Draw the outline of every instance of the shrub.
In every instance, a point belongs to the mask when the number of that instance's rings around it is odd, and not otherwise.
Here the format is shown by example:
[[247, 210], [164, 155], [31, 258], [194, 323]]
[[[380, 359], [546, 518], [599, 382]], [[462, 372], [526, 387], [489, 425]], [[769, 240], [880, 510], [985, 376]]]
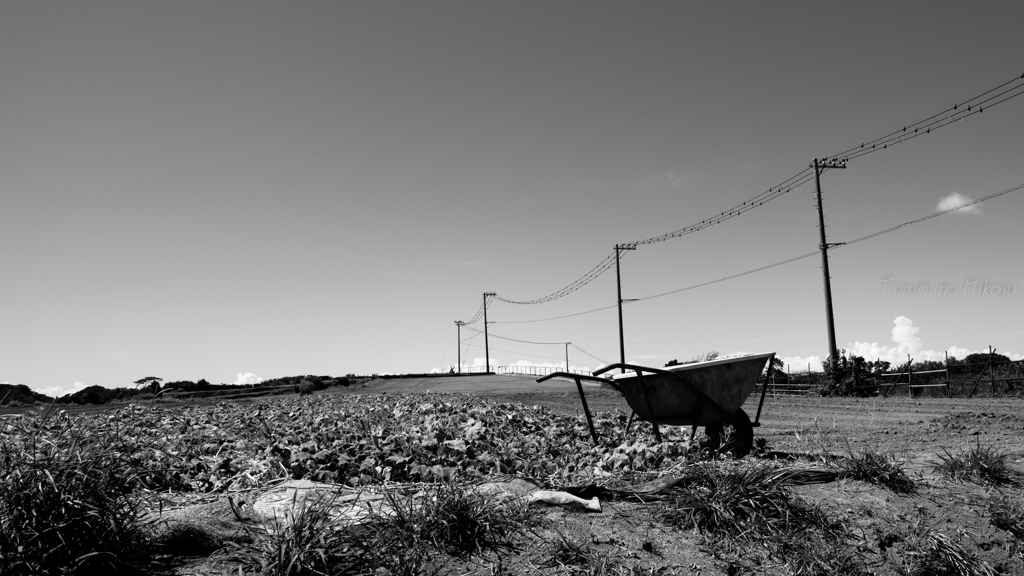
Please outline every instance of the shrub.
[[282, 521], [275, 522], [267, 528], [271, 535], [253, 532], [254, 542], [232, 557], [250, 567], [259, 567], [259, 574], [266, 576], [286, 576], [312, 574], [365, 574], [384, 571], [395, 576], [422, 574], [443, 564], [445, 559], [436, 552], [459, 556], [511, 547], [513, 539], [534, 522], [533, 513], [522, 500], [499, 501], [471, 492], [457, 484], [439, 484], [416, 496], [403, 495], [393, 490], [384, 493], [386, 506], [377, 509], [360, 525], [348, 525], [332, 514], [333, 498], [311, 499], [301, 504]]
[[783, 477], [770, 467], [763, 466], [723, 471], [720, 464], [714, 461], [689, 466], [687, 476], [670, 498], [670, 504], [665, 513], [665, 520], [670, 524], [687, 528], [696, 528], [713, 534], [725, 536], [747, 534], [752, 536], [783, 532], [800, 528], [823, 529], [830, 534], [838, 528], [820, 509], [792, 495], [783, 484]]
[[560, 566], [564, 568], [570, 568], [569, 573], [585, 574], [589, 576], [601, 576], [611, 573], [618, 573], [617, 566], [613, 563], [610, 552], [601, 552], [593, 548], [589, 542], [576, 540], [556, 531], [558, 537], [551, 543], [546, 567]]
[[509, 547], [513, 537], [521, 533], [525, 527], [536, 523], [536, 516], [525, 500], [519, 499], [502, 502], [470, 491], [455, 483], [445, 483], [437, 486], [421, 513], [427, 518], [427, 534], [437, 548], [457, 556], [461, 556]]
[[894, 565], [897, 575], [906, 576], [995, 576], [996, 572], [985, 562], [943, 533], [918, 525], [908, 534], [896, 537], [885, 550], [885, 555], [889, 562]]
[[954, 454], [943, 448], [943, 454], [937, 454], [938, 461], [930, 461], [933, 470], [955, 481], [972, 481], [983, 484], [1001, 485], [1014, 483], [1017, 475], [1007, 464], [1008, 454], [988, 445], [982, 446], [979, 438], [973, 447], [969, 445], [964, 449]]
[[989, 503], [988, 509], [990, 516], [990, 521], [992, 525], [1008, 532], [1018, 539], [1024, 541], [1024, 505], [1018, 502], [1013, 501], [1005, 497], [993, 498]]
[[144, 554], [146, 533], [140, 523], [140, 505], [132, 495], [137, 471], [125, 457], [117, 433], [84, 425], [63, 415], [49, 418], [45, 415], [35, 418], [27, 417], [8, 426], [0, 438], [0, 573], [10, 576], [33, 574], [129, 573]]
[[904, 470], [904, 462], [891, 453], [884, 454], [871, 448], [865, 448], [856, 453], [847, 443], [846, 453], [833, 462], [833, 466], [838, 468], [841, 477], [862, 481], [885, 487], [895, 492], [904, 494], [913, 492], [915, 488], [914, 482]]
[[726, 469], [720, 460], [692, 465], [687, 470], [687, 476], [674, 490], [662, 515], [666, 523], [683, 528], [693, 528], [705, 533], [705, 543], [717, 557], [722, 557], [735, 572], [765, 572], [759, 567], [771, 559], [783, 562], [799, 574], [828, 574], [843, 573], [849, 575], [866, 573], [857, 552], [846, 543], [847, 533], [842, 524], [830, 518], [821, 508], [793, 495], [785, 485], [791, 475], [767, 466]]

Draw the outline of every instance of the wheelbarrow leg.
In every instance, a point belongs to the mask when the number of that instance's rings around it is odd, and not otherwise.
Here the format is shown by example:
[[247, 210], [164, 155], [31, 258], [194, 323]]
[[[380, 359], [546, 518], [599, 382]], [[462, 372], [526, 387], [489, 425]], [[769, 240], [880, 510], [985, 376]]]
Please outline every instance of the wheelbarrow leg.
[[625, 429], [624, 435], [627, 436], [633, 422], [636, 416], [636, 412], [631, 412], [631, 414], [628, 420], [627, 425]]
[[769, 358], [768, 365], [768, 369], [765, 375], [765, 380], [763, 384], [760, 398], [755, 419], [753, 425], [754, 427], [760, 426], [759, 419], [761, 414], [766, 392], [769, 382], [769, 378], [772, 374], [773, 370], [773, 363], [775, 356], [773, 353]]
[[692, 427], [689, 440], [691, 445], [695, 437], [698, 426], [697, 421], [698, 423], [703, 413], [704, 403], [703, 398], [698, 397], [696, 408], [696, 412], [695, 422]]
[[639, 380], [640, 386], [653, 430], [654, 435], [657, 442], [661, 444], [662, 440], [658, 425], [652, 406], [645, 381], [641, 372], [642, 371], [636, 370]]
[[576, 376], [575, 380], [581, 400], [582, 405], [585, 413], [588, 425], [594, 444], [598, 445], [598, 436], [596, 432], [582, 386], [580, 378]]

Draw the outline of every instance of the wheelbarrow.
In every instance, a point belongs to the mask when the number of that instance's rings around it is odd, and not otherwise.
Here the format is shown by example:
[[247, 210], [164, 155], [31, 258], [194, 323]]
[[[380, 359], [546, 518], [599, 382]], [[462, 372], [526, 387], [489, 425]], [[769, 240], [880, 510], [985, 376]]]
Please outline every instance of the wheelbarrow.
[[[753, 391], [761, 372], [776, 354], [766, 353], [678, 365], [662, 369], [622, 363], [606, 366], [589, 376], [565, 372], [557, 372], [537, 379], [542, 382], [555, 377], [572, 378], [576, 383], [593, 441], [597, 444], [598, 438], [584, 393], [582, 381], [595, 381], [610, 386], [622, 395], [633, 412], [626, 430], [627, 434], [634, 418], [650, 422], [657, 442], [662, 442], [659, 425], [692, 426], [690, 437], [692, 442], [698, 426], [703, 426], [711, 447], [728, 449], [738, 456], [744, 456], [751, 451], [753, 443], [753, 428], [758, 426], [767, 386], [762, 387], [757, 413], [753, 422], [741, 407]], [[726, 425], [733, 427], [729, 446], [721, 446]], [[624, 373], [608, 378], [597, 377], [616, 369], [622, 369]]]

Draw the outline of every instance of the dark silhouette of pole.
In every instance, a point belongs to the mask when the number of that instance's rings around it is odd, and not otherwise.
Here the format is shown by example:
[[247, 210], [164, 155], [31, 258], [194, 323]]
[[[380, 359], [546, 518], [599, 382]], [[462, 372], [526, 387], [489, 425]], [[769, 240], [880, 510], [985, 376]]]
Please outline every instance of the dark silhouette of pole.
[[[620, 349], [620, 362], [624, 364], [625, 362], [623, 321], [622, 306], [623, 302], [632, 300], [622, 300], [621, 280], [620, 267], [619, 263], [621, 250], [635, 250], [635, 246], [627, 245], [617, 245], [615, 246], [616, 264], [617, 298], [618, 312], [618, 321]], [[620, 372], [624, 373], [627, 371], [623, 367]]]
[[455, 323], [457, 327], [457, 342], [458, 364], [457, 373], [461, 374], [461, 342], [460, 329], [464, 322], [456, 320]]
[[489, 346], [488, 337], [487, 304], [487, 297], [497, 295], [494, 293], [485, 293], [483, 295], [483, 315], [484, 321], [485, 343], [485, 373], [490, 373], [489, 362]]
[[570, 372], [569, 365], [568, 347], [571, 343], [566, 341], [565, 346], [566, 370], [566, 372]]
[[819, 163], [819, 158], [814, 158], [812, 166], [815, 172], [816, 194], [818, 216], [819, 221], [820, 247], [822, 258], [822, 265], [826, 315], [829, 349], [829, 366], [833, 373], [836, 365], [837, 347], [835, 333], [829, 268], [827, 251], [830, 245], [826, 242], [826, 237], [821, 192], [820, 175], [823, 170], [829, 168], [846, 168], [845, 161], [827, 160], [823, 163]]

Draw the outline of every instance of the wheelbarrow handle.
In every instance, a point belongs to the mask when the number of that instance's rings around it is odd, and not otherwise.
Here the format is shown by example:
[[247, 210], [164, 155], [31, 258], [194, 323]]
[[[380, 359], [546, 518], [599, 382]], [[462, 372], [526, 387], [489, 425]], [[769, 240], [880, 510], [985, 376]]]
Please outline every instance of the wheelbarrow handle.
[[598, 437], [588, 405], [581, 381], [585, 379], [590, 381], [594, 381], [611, 384], [619, 392], [618, 387], [608, 379], [565, 372], [556, 372], [551, 374], [537, 379], [536, 381], [540, 383], [555, 377], [564, 377], [573, 379], [575, 381], [587, 421], [594, 445], [598, 445]]
[[678, 375], [672, 371], [661, 369], [625, 363], [616, 363], [602, 368], [594, 372], [594, 376], [608, 372], [615, 369], [626, 369], [641, 372], [666, 375], [673, 377], [678, 377]]

